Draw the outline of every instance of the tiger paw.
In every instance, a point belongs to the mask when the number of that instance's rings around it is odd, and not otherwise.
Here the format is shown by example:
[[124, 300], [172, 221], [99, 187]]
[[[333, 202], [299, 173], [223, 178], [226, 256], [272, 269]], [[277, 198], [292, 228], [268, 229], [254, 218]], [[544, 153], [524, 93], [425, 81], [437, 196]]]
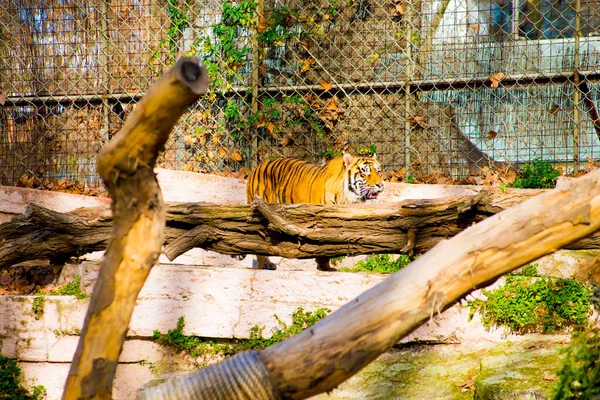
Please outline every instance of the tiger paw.
[[332, 272], [337, 271], [337, 269], [330, 266], [317, 266], [317, 270], [321, 271], [325, 271]]

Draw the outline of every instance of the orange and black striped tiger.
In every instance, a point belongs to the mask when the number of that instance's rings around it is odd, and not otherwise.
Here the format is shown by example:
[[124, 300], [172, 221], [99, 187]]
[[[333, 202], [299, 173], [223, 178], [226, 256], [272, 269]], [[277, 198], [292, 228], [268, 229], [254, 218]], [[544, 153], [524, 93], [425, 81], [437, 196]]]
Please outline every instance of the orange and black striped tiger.
[[[375, 200], [382, 191], [384, 187], [380, 172], [380, 165], [375, 155], [370, 157], [354, 156], [345, 152], [343, 156], [334, 158], [326, 164], [322, 166], [291, 158], [280, 158], [263, 162], [253, 171], [248, 180], [247, 187], [247, 198], [249, 205], [257, 194], [268, 203], [296, 204], [300, 203], [323, 204], [347, 204], [364, 202], [368, 200]], [[273, 269], [277, 267], [265, 256], [257, 256], [259, 269]], [[332, 270], [328, 257], [316, 257], [318, 270]]]

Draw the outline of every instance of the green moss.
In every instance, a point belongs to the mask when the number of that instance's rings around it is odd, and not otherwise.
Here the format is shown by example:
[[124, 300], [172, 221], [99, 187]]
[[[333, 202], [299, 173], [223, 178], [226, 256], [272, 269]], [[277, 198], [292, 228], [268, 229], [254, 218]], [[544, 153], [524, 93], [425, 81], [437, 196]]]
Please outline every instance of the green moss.
[[559, 342], [555, 339], [550, 338], [549, 340], [528, 339], [517, 342], [505, 342], [486, 352], [482, 357], [480, 363], [481, 368], [475, 379], [476, 399], [533, 399], [542, 398], [547, 399], [551, 392], [554, 384], [552, 378], [544, 380], [544, 377], [551, 376], [560, 363], [556, 350]]
[[355, 266], [351, 268], [345, 267], [340, 268], [339, 270], [345, 272], [357, 272], [380, 273], [393, 273], [403, 268], [411, 262], [410, 257], [406, 255], [401, 255], [394, 260], [392, 255], [388, 254], [376, 254], [368, 257], [367, 259], [358, 261]]
[[600, 393], [600, 328], [596, 327], [582, 332], [577, 332], [573, 334], [571, 344], [563, 350], [564, 358], [558, 372], [558, 376], [559, 380], [554, 388], [553, 395], [553, 400], [574, 399], [589, 399], [596, 398]]
[[513, 332], [521, 334], [536, 332], [548, 333], [564, 331], [571, 327], [582, 327], [588, 325], [591, 312], [590, 301], [590, 290], [578, 281], [565, 279], [557, 279], [546, 277], [533, 277], [528, 275], [537, 274], [537, 270], [525, 267], [523, 271], [524, 275], [507, 275], [505, 285], [495, 290], [482, 292], [488, 298], [469, 301], [471, 318], [477, 312], [481, 313], [482, 321], [485, 327], [502, 326]]
[[21, 374], [21, 370], [18, 366], [16, 360], [1, 356], [0, 357], [0, 399], [21, 400], [36, 400], [45, 398], [46, 389], [40, 385], [33, 387], [33, 393], [29, 394], [28, 390], [22, 387], [19, 382], [19, 378]]
[[170, 330], [165, 334], [155, 330], [153, 334], [153, 339], [159, 344], [170, 347], [188, 354], [194, 358], [201, 356], [230, 356], [246, 350], [252, 349], [257, 350], [263, 349], [280, 342], [294, 335], [311, 326], [325, 317], [330, 310], [324, 308], [320, 308], [313, 312], [305, 311], [301, 307], [292, 314], [292, 322], [289, 326], [275, 315], [279, 325], [279, 329], [274, 332], [270, 338], [264, 338], [263, 333], [264, 327], [255, 326], [251, 328], [249, 339], [235, 339], [228, 343], [218, 343], [213, 340], [207, 340], [203, 338], [195, 336], [188, 336], [183, 333], [183, 329], [185, 326], [184, 316], [180, 317], [175, 328]]
[[32, 309], [34, 316], [35, 319], [37, 320], [41, 319], [44, 313], [45, 296], [40, 292], [38, 292], [34, 298], [33, 301], [32, 305]]

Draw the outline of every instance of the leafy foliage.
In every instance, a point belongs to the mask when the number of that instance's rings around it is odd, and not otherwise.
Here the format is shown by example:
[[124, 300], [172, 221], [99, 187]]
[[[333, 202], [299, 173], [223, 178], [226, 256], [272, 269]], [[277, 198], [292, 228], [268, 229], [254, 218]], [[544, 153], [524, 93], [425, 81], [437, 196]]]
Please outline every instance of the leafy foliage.
[[557, 179], [561, 172], [554, 168], [550, 162], [538, 159], [534, 159], [532, 163], [525, 164], [517, 177], [516, 177], [512, 186], [516, 188], [551, 188], [555, 187]]
[[[521, 334], [536, 332], [548, 333], [562, 331], [574, 326], [579, 327], [587, 325], [589, 316], [591, 312], [590, 303], [590, 290], [579, 282], [572, 280], [509, 274], [506, 278], [506, 282], [504, 286], [494, 290], [483, 292], [487, 300], [480, 299], [469, 301], [471, 319], [475, 312], [480, 312], [485, 327], [503, 326], [513, 332]], [[530, 274], [538, 272], [532, 269], [523, 270]]]
[[21, 370], [17, 364], [16, 360], [1, 356], [0, 357], [0, 399], [21, 400], [40, 400], [45, 397], [46, 389], [40, 385], [33, 387], [33, 393], [31, 394], [19, 384], [19, 378], [21, 374]]
[[184, 335], [183, 330], [185, 324], [183, 316], [179, 318], [176, 328], [169, 330], [166, 334], [162, 334], [156, 329], [153, 334], [153, 339], [161, 345], [168, 346], [187, 353], [195, 358], [201, 355], [216, 355], [229, 356], [249, 349], [258, 350], [263, 349], [285, 340], [290, 337], [317, 323], [327, 315], [330, 310], [325, 308], [319, 308], [313, 312], [309, 311], [305, 311], [300, 306], [292, 315], [292, 322], [289, 326], [275, 315], [279, 328], [274, 332], [270, 338], [264, 338], [263, 333], [264, 327], [255, 326], [251, 328], [249, 339], [235, 339], [230, 343], [217, 343], [214, 341], [207, 341], [202, 338], [195, 336], [188, 336]]
[[558, 372], [558, 381], [553, 392], [553, 400], [574, 399], [589, 399], [596, 398], [600, 393], [600, 328], [593, 328], [582, 332], [577, 332], [573, 334], [570, 345], [563, 350], [564, 359]]
[[79, 275], [75, 275], [74, 280], [64, 285], [56, 291], [53, 291], [48, 294], [53, 295], [69, 295], [74, 296], [78, 299], [83, 299], [87, 297], [87, 294], [82, 291], [81, 286], [81, 280]]
[[356, 266], [351, 268], [344, 267], [339, 269], [340, 271], [349, 272], [387, 273], [393, 273], [398, 271], [403, 268], [411, 262], [410, 257], [406, 255], [401, 255], [394, 260], [392, 255], [388, 254], [376, 254], [370, 256], [364, 260], [359, 260], [356, 264]]

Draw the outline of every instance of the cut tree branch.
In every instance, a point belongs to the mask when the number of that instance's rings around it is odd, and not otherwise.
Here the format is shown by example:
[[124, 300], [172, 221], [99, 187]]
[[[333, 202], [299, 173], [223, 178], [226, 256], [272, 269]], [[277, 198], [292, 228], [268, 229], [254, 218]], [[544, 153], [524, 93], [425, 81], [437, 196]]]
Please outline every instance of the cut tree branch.
[[[112, 208], [113, 221], [110, 240], [106, 237], [102, 240], [96, 236], [97, 242], [63, 244], [63, 247], [82, 248], [102, 242], [108, 245], [91, 298], [78, 346], [71, 365], [63, 395], [64, 399], [111, 399], [114, 376], [137, 296], [152, 266], [157, 262], [162, 247], [165, 222], [165, 211], [161, 193], [154, 172], [154, 167], [159, 153], [163, 148], [173, 127], [180, 117], [207, 89], [208, 83], [206, 69], [196, 58], [185, 58], [180, 60], [158, 80], [154, 83], [142, 98], [119, 132], [99, 153], [97, 169], [113, 199]], [[84, 231], [89, 227], [86, 220], [74, 214], [63, 215], [30, 206], [29, 221], [23, 223], [30, 234], [37, 235], [38, 241], [34, 246], [38, 252], [48, 251], [40, 247], [39, 238], [46, 239], [50, 247], [59, 246], [59, 239], [54, 236], [52, 230], [76, 232]], [[45, 230], [37, 232], [33, 228], [41, 220], [48, 224]], [[108, 234], [108, 228], [103, 225], [102, 234]], [[101, 209], [100, 214], [105, 216], [105, 211]], [[6, 245], [2, 254], [6, 256]]]

